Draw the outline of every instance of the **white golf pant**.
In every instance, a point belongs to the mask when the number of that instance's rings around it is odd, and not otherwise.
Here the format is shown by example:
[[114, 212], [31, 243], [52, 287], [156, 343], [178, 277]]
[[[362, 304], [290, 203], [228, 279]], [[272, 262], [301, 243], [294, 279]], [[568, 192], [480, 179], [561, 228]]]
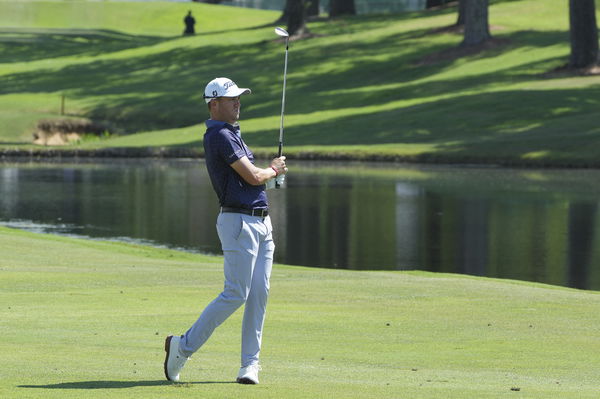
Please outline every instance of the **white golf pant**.
[[225, 282], [223, 292], [207, 306], [198, 319], [184, 335], [180, 343], [180, 353], [189, 357], [205, 343], [216, 328], [241, 306], [245, 304], [242, 326], [242, 344], [241, 363], [242, 367], [258, 363], [269, 288], [269, 281], [272, 268], [274, 247], [270, 217], [264, 218], [236, 213], [220, 213], [217, 220], [217, 229], [224, 255], [224, 272]]

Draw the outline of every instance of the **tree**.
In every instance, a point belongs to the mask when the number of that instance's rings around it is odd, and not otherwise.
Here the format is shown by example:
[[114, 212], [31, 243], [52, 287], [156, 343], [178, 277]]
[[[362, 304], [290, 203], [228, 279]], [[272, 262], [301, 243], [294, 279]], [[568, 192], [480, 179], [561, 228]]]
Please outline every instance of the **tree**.
[[288, 32], [291, 36], [295, 35], [300, 36], [309, 32], [306, 26], [306, 9], [304, 0], [287, 0], [286, 8], [287, 8], [288, 17], [287, 22]]
[[279, 24], [280, 23], [285, 23], [287, 24], [289, 17], [289, 12], [290, 4], [292, 0], [286, 0], [285, 5], [283, 9], [283, 11], [281, 15], [277, 21], [275, 23]]
[[333, 18], [344, 15], [356, 15], [356, 11], [355, 4], [354, 0], [330, 0], [330, 10], [329, 17]]
[[464, 25], [465, 13], [465, 7], [466, 1], [464, 0], [458, 0], [458, 15], [457, 19], [456, 26], [462, 26]]
[[306, 0], [307, 6], [307, 14], [305, 14], [309, 17], [318, 16], [319, 14], [319, 10], [320, 4], [319, 0]]
[[488, 0], [461, 0], [461, 3], [464, 2], [464, 39], [460, 46], [472, 46], [480, 44], [490, 39], [491, 35], [489, 30], [488, 13]]
[[571, 52], [570, 56], [569, 67], [574, 68], [584, 68], [593, 66], [598, 64], [599, 58], [598, 31], [595, 12], [595, 4], [594, 0], [569, 0], [570, 31]]
[[447, 0], [426, 0], [425, 6], [427, 9], [441, 6], [446, 3]]

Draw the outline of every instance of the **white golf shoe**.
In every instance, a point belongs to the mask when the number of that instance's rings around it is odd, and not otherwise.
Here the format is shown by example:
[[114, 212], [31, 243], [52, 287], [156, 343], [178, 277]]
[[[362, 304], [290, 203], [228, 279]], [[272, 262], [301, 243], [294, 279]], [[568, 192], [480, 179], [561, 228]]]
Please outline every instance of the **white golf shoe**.
[[258, 364], [255, 364], [244, 367], [241, 367], [237, 378], [237, 382], [241, 384], [259, 384], [258, 373], [261, 368]]
[[180, 354], [179, 349], [180, 336], [168, 336], [165, 341], [165, 347], [166, 355], [164, 363], [164, 370], [166, 378], [170, 381], [177, 382], [179, 381], [179, 375], [181, 370], [189, 358], [184, 356]]

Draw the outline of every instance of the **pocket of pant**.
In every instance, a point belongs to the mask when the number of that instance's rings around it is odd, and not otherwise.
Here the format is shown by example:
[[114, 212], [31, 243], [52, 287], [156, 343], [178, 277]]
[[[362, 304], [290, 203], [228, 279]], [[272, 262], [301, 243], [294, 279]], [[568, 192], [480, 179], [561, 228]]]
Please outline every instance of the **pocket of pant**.
[[231, 249], [232, 246], [234, 246], [240, 237], [244, 229], [244, 222], [242, 216], [238, 214], [231, 213], [226, 216], [219, 218], [217, 224], [217, 230], [223, 249], [224, 250]]
[[265, 239], [268, 240], [272, 240], [272, 230], [273, 230], [271, 221], [270, 216], [264, 219], [264, 223], [266, 228], [266, 232]]

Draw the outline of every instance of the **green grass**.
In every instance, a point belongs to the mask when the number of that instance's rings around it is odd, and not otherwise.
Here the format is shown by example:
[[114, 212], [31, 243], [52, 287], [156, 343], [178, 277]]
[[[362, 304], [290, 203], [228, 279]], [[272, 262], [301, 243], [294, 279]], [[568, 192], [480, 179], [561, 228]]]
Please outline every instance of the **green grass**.
[[[308, 24], [317, 37], [291, 43], [290, 50], [286, 118], [286, 152], [291, 156], [383, 157], [424, 160], [491, 162], [499, 161], [565, 164], [596, 164], [600, 150], [600, 129], [597, 114], [600, 96], [600, 76], [572, 76], [547, 73], [567, 62], [569, 52], [567, 3], [532, 0], [491, 2], [490, 17], [495, 44], [478, 53], [448, 57], [462, 40], [461, 34], [440, 30], [456, 22], [455, 9], [411, 13], [353, 17], [333, 21], [319, 20]], [[280, 13], [201, 4], [161, 3], [0, 1], [0, 110], [0, 146], [15, 147], [28, 141], [36, 120], [59, 115], [61, 93], [67, 97], [67, 114], [111, 121], [129, 136], [78, 144], [83, 150], [107, 147], [188, 147], [200, 150], [206, 110], [200, 95], [206, 82], [216, 76], [230, 76], [241, 85], [253, 88], [253, 94], [244, 98], [242, 114], [244, 136], [259, 155], [267, 156], [275, 152], [279, 124], [283, 46], [271, 31]], [[180, 37], [183, 16], [189, 8], [197, 15], [199, 34], [195, 37]]]
[[232, 382], [238, 372], [239, 354], [240, 311], [219, 328], [204, 348], [186, 365], [179, 385], [163, 381], [163, 340], [167, 334], [181, 333], [195, 320], [201, 310], [222, 288], [222, 259], [153, 248], [35, 234], [0, 228], [0, 330], [3, 338], [0, 342], [0, 396], [4, 398], [163, 398], [184, 396], [210, 398], [495, 398], [512, 397], [535, 398], [597, 398], [597, 376], [600, 369], [598, 332], [600, 296], [596, 293], [521, 282], [418, 272], [368, 272], [312, 269], [275, 265], [263, 346], [261, 386], [241, 386]]

